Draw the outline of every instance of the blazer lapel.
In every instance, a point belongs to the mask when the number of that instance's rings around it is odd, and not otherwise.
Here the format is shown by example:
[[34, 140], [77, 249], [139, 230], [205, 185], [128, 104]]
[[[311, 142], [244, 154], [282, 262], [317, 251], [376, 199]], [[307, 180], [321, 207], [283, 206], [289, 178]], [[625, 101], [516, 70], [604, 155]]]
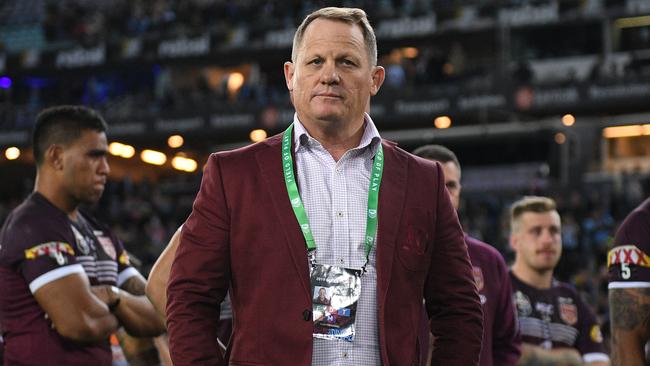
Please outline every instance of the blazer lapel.
[[391, 142], [383, 141], [384, 155], [384, 168], [379, 197], [379, 215], [377, 245], [377, 300], [378, 304], [384, 304], [387, 295], [388, 285], [391, 274], [396, 244], [395, 244], [405, 200], [407, 179], [407, 162], [406, 158], [396, 153], [395, 144]]
[[275, 211], [275, 215], [285, 234], [285, 238], [284, 242], [287, 246], [301, 282], [305, 291], [304, 293], [311, 303], [312, 300], [310, 291], [311, 287], [309, 277], [309, 271], [306, 246], [305, 241], [289, 201], [282, 169], [281, 146], [281, 141], [282, 135], [277, 135], [267, 139], [268, 148], [257, 152], [256, 157], [259, 169], [265, 182], [265, 188], [272, 200]]

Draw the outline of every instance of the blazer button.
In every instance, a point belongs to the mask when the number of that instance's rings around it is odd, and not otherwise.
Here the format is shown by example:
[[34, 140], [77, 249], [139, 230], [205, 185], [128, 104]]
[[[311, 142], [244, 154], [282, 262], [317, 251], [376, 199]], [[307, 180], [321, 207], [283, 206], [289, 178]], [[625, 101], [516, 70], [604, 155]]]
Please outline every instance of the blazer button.
[[305, 321], [311, 321], [312, 319], [312, 311], [307, 309], [305, 309], [302, 314]]

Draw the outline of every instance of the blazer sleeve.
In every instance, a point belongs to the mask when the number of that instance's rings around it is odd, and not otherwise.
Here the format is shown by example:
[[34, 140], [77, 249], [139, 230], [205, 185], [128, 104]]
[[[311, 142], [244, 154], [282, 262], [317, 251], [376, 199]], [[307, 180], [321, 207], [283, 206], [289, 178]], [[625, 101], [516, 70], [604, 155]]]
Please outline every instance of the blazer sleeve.
[[443, 173], [440, 165], [436, 163], [437, 190], [436, 194], [434, 247], [432, 253], [432, 259], [425, 285], [424, 294], [432, 332], [435, 338], [432, 360], [432, 365], [463, 366], [478, 365], [483, 329], [482, 309], [473, 277], [467, 248], [457, 215], [452, 205], [445, 187]]
[[518, 326], [513, 298], [512, 286], [506, 263], [499, 255], [494, 267], [498, 268], [500, 291], [498, 295], [498, 303], [493, 324], [493, 356], [495, 365], [511, 366], [515, 366], [521, 355], [521, 336]]
[[223, 186], [219, 155], [212, 154], [207, 162], [200, 188], [194, 203], [192, 212], [183, 226], [179, 246], [171, 268], [167, 291], [167, 321], [170, 353], [174, 365], [217, 365], [222, 359], [217, 344], [217, 325], [220, 314], [220, 304], [226, 295], [230, 278], [229, 230], [230, 224], [229, 212]]

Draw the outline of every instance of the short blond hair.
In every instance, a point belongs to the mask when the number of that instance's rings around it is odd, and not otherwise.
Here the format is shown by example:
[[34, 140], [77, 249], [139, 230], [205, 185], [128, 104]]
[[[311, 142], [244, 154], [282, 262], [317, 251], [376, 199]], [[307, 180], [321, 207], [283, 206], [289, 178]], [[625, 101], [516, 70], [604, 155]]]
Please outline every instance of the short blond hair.
[[526, 196], [516, 201], [510, 206], [510, 225], [511, 233], [518, 231], [520, 227], [520, 219], [523, 214], [527, 212], [544, 213], [558, 210], [555, 201], [551, 198], [539, 196]]
[[293, 40], [292, 53], [291, 58], [292, 62], [296, 62], [297, 53], [302, 43], [305, 31], [310, 23], [319, 18], [343, 22], [357, 25], [361, 28], [371, 64], [371, 66], [377, 66], [377, 47], [376, 36], [364, 10], [357, 8], [326, 7], [310, 13], [303, 21], [297, 29]]

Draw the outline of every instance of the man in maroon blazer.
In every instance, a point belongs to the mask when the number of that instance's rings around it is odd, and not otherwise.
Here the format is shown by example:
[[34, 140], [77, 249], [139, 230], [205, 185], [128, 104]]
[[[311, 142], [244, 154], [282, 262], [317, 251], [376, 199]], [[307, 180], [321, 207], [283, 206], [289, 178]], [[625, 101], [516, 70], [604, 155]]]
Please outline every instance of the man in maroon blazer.
[[[235, 151], [213, 154], [208, 161], [192, 213], [183, 226], [180, 245], [173, 263], [168, 288], [167, 316], [171, 356], [175, 365], [315, 365], [344, 364], [367, 365], [418, 365], [417, 329], [421, 321], [423, 297], [436, 341], [432, 362], [437, 365], [458, 366], [476, 365], [481, 346], [482, 313], [460, 224], [445, 189], [441, 165], [411, 155], [381, 139], [367, 111], [370, 97], [377, 93], [384, 79], [384, 69], [377, 65], [376, 39], [364, 12], [359, 9], [323, 8], [307, 16], [295, 34], [291, 62], [284, 63], [285, 78], [297, 113], [289, 130], [283, 135]], [[315, 332], [314, 280], [309, 269], [319, 265], [344, 268], [360, 274], [361, 293], [352, 311], [356, 313], [355, 336], [342, 340], [323, 339]], [[233, 309], [233, 332], [225, 355], [221, 355], [216, 346], [219, 305], [229, 290]]]

